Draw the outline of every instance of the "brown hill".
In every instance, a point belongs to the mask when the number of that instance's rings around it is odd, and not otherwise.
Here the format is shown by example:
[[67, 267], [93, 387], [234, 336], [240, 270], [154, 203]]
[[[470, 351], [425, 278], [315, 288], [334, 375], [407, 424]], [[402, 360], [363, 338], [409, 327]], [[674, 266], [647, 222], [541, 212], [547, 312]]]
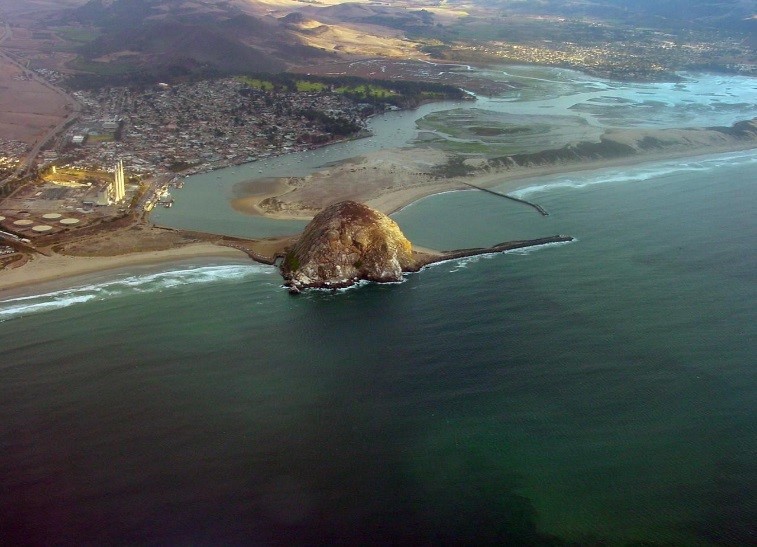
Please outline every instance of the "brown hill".
[[222, 72], [237, 71], [276, 71], [284, 68], [284, 62], [261, 50], [244, 44], [220, 30], [204, 25], [166, 21], [156, 21], [135, 29], [128, 28], [116, 33], [103, 36], [82, 49], [82, 53], [85, 57], [94, 58], [126, 50], [142, 54], [141, 62], [154, 66], [185, 65], [189, 68], [196, 65], [208, 65]]
[[285, 69], [291, 60], [301, 61], [326, 55], [319, 49], [307, 46], [299, 35], [287, 27], [286, 23], [271, 17], [257, 17], [239, 12], [232, 4], [224, 2], [191, 2], [147, 0], [92, 0], [84, 6], [68, 14], [69, 19], [82, 24], [89, 24], [103, 28], [103, 33], [99, 38], [81, 47], [79, 52], [85, 59], [94, 60], [126, 51], [130, 52], [130, 61], [137, 69], [155, 72], [168, 67], [185, 69], [186, 74], [198, 71], [227, 73], [242, 72], [277, 72]]

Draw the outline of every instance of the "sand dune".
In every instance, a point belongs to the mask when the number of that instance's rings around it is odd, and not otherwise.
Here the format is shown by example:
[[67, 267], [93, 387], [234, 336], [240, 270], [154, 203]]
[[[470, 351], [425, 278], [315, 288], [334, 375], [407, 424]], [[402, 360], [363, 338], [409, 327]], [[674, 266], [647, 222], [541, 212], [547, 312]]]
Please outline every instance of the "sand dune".
[[600, 142], [581, 142], [559, 149], [495, 158], [472, 158], [464, 162], [471, 172], [468, 176], [449, 176], [444, 167], [450, 156], [433, 148], [389, 149], [365, 155], [328, 167], [304, 177], [289, 177], [268, 181], [265, 192], [256, 193], [252, 184], [247, 195], [234, 198], [231, 206], [240, 212], [282, 219], [308, 219], [329, 204], [346, 199], [364, 202], [385, 213], [390, 213], [422, 197], [449, 190], [467, 188], [466, 182], [485, 187], [506, 185], [505, 189], [511, 191], [528, 185], [528, 179], [558, 173], [636, 164], [645, 162], [755, 148], [756, 144], [757, 123], [743, 122], [731, 128], [704, 129], [622, 130], [607, 131]]

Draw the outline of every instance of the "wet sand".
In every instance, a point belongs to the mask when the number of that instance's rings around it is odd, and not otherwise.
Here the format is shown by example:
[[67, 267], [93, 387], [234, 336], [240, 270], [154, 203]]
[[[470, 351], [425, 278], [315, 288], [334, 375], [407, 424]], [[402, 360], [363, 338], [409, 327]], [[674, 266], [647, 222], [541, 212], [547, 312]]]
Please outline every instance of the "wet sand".
[[70, 286], [72, 279], [96, 273], [126, 269], [141, 266], [153, 266], [198, 259], [209, 261], [214, 260], [238, 260], [242, 262], [250, 262], [250, 258], [241, 250], [209, 243], [197, 243], [166, 250], [132, 253], [116, 256], [107, 256], [87, 257], [58, 255], [48, 256], [36, 255], [26, 264], [18, 268], [0, 271], [0, 300], [39, 292], [39, 285], [43, 284], [48, 288]]

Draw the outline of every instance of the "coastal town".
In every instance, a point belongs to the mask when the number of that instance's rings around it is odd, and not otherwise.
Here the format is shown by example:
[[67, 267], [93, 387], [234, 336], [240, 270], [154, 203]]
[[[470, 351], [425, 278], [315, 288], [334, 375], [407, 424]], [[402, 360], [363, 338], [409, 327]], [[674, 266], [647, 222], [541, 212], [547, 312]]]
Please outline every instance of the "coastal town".
[[323, 145], [348, 134], [336, 135], [327, 122], [340, 123], [350, 129], [349, 135], [364, 128], [367, 114], [374, 112], [371, 106], [358, 103], [339, 93], [275, 91], [253, 88], [240, 78], [226, 78], [179, 85], [158, 84], [150, 89], [135, 91], [124, 87], [106, 88], [95, 91], [77, 91], [72, 94], [85, 107], [81, 119], [61, 136], [57, 146], [47, 154], [48, 161], [88, 169], [103, 169], [121, 159], [131, 175], [144, 175], [200, 172]]
[[159, 84], [146, 89], [136, 90], [124, 87], [112, 87], [91, 91], [76, 91], [71, 94], [80, 107], [81, 115], [63, 131], [53, 137], [30, 166], [31, 175], [20, 179], [13, 176], [30, 147], [22, 142], [11, 141], [2, 143], [2, 169], [11, 190], [0, 205], [0, 236], [9, 244], [2, 247], [1, 265], [14, 259], [11, 249], [38, 250], [39, 245], [50, 246], [95, 229], [137, 222], [156, 205], [170, 207], [173, 203], [168, 192], [171, 186], [180, 187], [187, 175], [320, 146], [364, 132], [368, 116], [390, 105], [365, 104], [348, 95], [327, 89], [290, 91], [237, 78], [224, 78], [177, 85]]
[[685, 66], [691, 69], [710, 69], [723, 72], [747, 75], [757, 75], [757, 65], [753, 61], [750, 44], [744, 39], [698, 33], [695, 38], [683, 41], [672, 35], [649, 29], [633, 29], [619, 37], [585, 43], [579, 42], [543, 40], [527, 42], [492, 41], [481, 44], [457, 45], [445, 53], [452, 59], [557, 66], [578, 70], [601, 77], [626, 81], [656, 81], [677, 79], [676, 72]]
[[[484, 41], [476, 38], [478, 30], [490, 28], [491, 20], [475, 18], [456, 27], [464, 38], [471, 31], [470, 40], [443, 41], [447, 27], [437, 27], [439, 39], [425, 39], [417, 44], [422, 59], [371, 58], [320, 60], [318, 65], [299, 68], [299, 75], [289, 74], [286, 85], [275, 76], [261, 74], [205, 78], [178, 78], [146, 82], [136, 76], [125, 85], [71, 86], [77, 75], [64, 55], [57, 60], [55, 50], [72, 37], [81, 37], [85, 43], [97, 36], [81, 25], [41, 34], [5, 23], [0, 40], [10, 80], [43, 86], [47, 95], [31, 108], [25, 123], [39, 126], [24, 139], [0, 140], [0, 229], [4, 241], [17, 249], [50, 247], [80, 235], [113, 226], [142, 224], [153, 207], [172, 207], [171, 189], [183, 185], [185, 176], [313, 148], [367, 134], [367, 118], [377, 113], [449, 97], [443, 87], [463, 93], [461, 87], [489, 97], [518, 84], [473, 77], [469, 72], [439, 69], [443, 63], [512, 63], [572, 68], [603, 77], [631, 81], [675, 80], [678, 67], [716, 67], [732, 73], [755, 74], [751, 45], [742, 35], [703, 30], [681, 35], [672, 31], [553, 16], [508, 18], [512, 31], [534, 33], [529, 39], [510, 39], [499, 33]], [[43, 102], [52, 105], [46, 119], [39, 116]], [[411, 103], [391, 101], [404, 93], [413, 97]], [[51, 41], [47, 50], [42, 35]], [[361, 82], [343, 83], [357, 77]], [[7, 252], [0, 263], [9, 260]]]

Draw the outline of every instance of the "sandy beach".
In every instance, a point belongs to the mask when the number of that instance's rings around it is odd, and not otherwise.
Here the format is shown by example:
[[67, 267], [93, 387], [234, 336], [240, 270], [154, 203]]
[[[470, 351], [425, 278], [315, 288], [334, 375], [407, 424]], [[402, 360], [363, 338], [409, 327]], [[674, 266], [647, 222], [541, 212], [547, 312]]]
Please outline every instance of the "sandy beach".
[[[433, 174], [435, 168], [444, 164], [447, 158], [443, 152], [430, 149], [389, 149], [354, 158], [335, 166], [331, 166], [304, 177], [290, 177], [265, 180], [265, 186], [256, 191], [251, 184], [248, 194], [234, 198], [230, 204], [235, 210], [248, 214], [283, 220], [308, 220], [324, 207], [341, 200], [353, 200], [363, 202], [380, 211], [390, 214], [424, 197], [453, 190], [469, 190], [469, 184], [487, 188], [497, 186], [506, 193], [529, 186], [531, 179], [552, 175], [633, 165], [754, 149], [757, 145], [753, 140], [724, 139], [721, 135], [712, 136], [702, 131], [677, 131], [678, 143], [659, 150], [640, 150], [628, 156], [577, 161], [568, 161], [503, 168], [491, 168], [484, 160], [474, 159], [465, 161], [475, 173], [467, 176], [443, 178]], [[649, 135], [638, 131], [625, 135], [613, 134], [613, 140], [631, 145]]]
[[0, 300], [38, 291], [38, 286], [43, 284], [50, 287], [69, 285], [72, 279], [96, 273], [119, 270], [140, 266], [160, 265], [196, 259], [209, 260], [238, 260], [245, 263], [251, 260], [242, 250], [202, 242], [166, 250], [131, 253], [122, 255], [89, 257], [56, 255], [50, 256], [35, 255], [28, 263], [18, 268], [0, 271]]
[[[390, 149], [355, 158], [333, 165], [307, 176], [253, 181], [244, 188], [244, 194], [233, 199], [231, 205], [236, 211], [278, 219], [309, 219], [324, 207], [334, 202], [349, 199], [359, 201], [388, 214], [396, 211], [424, 197], [449, 191], [470, 189], [469, 184], [486, 188], [496, 186], [506, 193], [528, 186], [535, 177], [633, 165], [753, 149], [756, 145], [753, 140], [727, 139], [698, 130], [681, 132], [679, 144], [659, 150], [640, 150], [630, 156], [494, 168], [483, 159], [465, 160], [474, 172], [469, 176], [444, 178], [432, 173], [448, 159], [443, 152], [431, 149]], [[197, 259], [252, 260], [237, 244], [235, 248], [197, 239], [197, 235], [144, 227], [131, 229], [138, 234], [104, 234], [69, 244], [65, 254], [54, 253], [50, 256], [35, 255], [24, 266], [0, 271], [0, 300], [21, 293], [29, 293], [40, 284], [69, 282], [71, 278], [105, 271]], [[242, 247], [255, 256], [273, 256], [291, 242], [291, 237], [247, 242]], [[614, 135], [617, 142], [624, 138], [630, 144], [646, 136], [641, 132]]]

